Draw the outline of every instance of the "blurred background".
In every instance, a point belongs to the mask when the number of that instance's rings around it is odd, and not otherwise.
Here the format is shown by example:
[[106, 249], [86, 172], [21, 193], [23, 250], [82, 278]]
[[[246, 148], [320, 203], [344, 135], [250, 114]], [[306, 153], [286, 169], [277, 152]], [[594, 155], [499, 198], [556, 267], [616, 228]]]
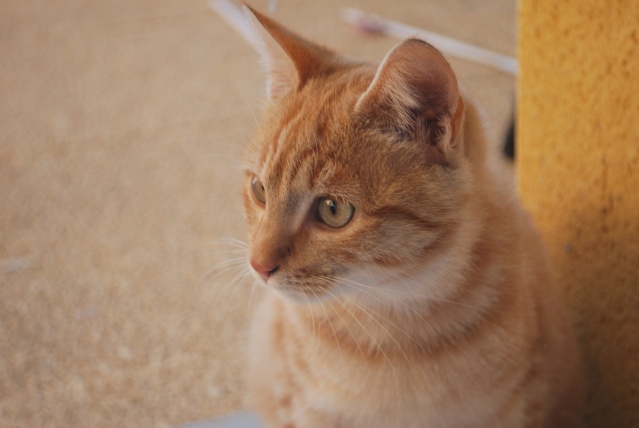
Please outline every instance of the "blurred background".
[[[265, 102], [264, 78], [254, 51], [200, 0], [2, 0], [0, 10], [0, 427], [165, 427], [223, 415], [242, 408], [245, 331], [259, 293], [240, 276], [241, 251], [233, 240], [246, 240], [241, 203], [241, 159], [246, 142], [255, 131]], [[361, 35], [340, 21], [338, 13], [341, 7], [354, 7], [514, 56], [516, 39], [516, 0], [385, 1], [381, 0], [323, 1], [279, 0], [273, 16], [293, 30], [351, 56], [378, 62], [397, 41], [389, 37]], [[484, 110], [488, 134], [497, 151], [514, 107], [514, 76], [450, 57], [462, 85]], [[253, 0], [249, 4], [266, 12], [267, 0]]]

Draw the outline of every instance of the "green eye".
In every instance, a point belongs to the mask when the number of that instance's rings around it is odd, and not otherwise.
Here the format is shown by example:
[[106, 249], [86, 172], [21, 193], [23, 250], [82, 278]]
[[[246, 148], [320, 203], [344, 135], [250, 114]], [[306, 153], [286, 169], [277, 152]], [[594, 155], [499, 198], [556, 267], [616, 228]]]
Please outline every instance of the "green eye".
[[339, 228], [343, 227], [349, 223], [354, 215], [355, 209], [350, 203], [326, 197], [319, 199], [317, 211], [318, 219], [329, 227], [335, 228]]
[[265, 204], [266, 203], [266, 199], [265, 188], [261, 181], [259, 180], [257, 176], [253, 176], [252, 180], [251, 181], [251, 186], [253, 193], [255, 197], [261, 204]]

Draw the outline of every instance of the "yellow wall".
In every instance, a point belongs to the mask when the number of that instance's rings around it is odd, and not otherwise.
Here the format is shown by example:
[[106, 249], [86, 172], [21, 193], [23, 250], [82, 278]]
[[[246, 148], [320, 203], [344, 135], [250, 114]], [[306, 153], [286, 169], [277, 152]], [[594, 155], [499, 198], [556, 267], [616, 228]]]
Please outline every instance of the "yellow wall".
[[590, 427], [639, 427], [639, 0], [520, 0], [520, 65], [518, 116], [518, 184], [524, 203], [533, 214], [546, 240], [559, 280], [566, 288], [573, 315], [579, 332], [591, 385], [587, 413]]

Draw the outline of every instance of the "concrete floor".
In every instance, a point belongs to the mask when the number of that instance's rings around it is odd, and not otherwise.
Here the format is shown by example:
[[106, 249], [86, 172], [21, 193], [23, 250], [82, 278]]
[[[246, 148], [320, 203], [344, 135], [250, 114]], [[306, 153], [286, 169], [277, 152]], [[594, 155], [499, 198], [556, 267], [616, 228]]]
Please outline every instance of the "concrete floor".
[[[235, 281], [238, 270], [214, 267], [239, 254], [228, 239], [245, 239], [240, 196], [240, 160], [247, 137], [254, 132], [264, 101], [264, 82], [255, 53], [199, 0], [5, 0], [0, 3], [0, 311], [0, 427], [166, 427], [219, 417], [242, 409], [244, 334], [256, 298], [249, 281]], [[511, 55], [515, 54], [515, 0], [395, 1], [391, 4], [382, 0], [322, 1], [280, 0], [274, 17], [305, 35], [348, 54], [377, 61], [398, 41], [383, 37], [362, 37], [340, 22], [337, 13], [340, 7], [353, 6]], [[485, 108], [489, 135], [498, 142], [512, 109], [514, 77], [451, 58], [463, 86]], [[267, 0], [254, 0], [251, 5], [266, 11]]]

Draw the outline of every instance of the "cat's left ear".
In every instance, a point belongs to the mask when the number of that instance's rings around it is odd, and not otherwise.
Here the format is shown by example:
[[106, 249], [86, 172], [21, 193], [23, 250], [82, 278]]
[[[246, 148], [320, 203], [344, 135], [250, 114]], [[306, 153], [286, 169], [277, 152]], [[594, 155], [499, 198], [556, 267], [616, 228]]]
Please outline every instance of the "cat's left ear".
[[407, 39], [389, 52], [379, 67], [371, 84], [358, 100], [355, 108], [356, 112], [397, 133], [401, 138], [414, 140], [424, 143], [430, 159], [436, 163], [445, 164], [450, 162], [461, 143], [461, 131], [463, 111], [463, 101], [460, 96], [456, 77], [450, 65], [439, 51], [429, 44], [417, 39]]
[[306, 40], [290, 31], [266, 16], [245, 5], [244, 10], [252, 25], [254, 32], [252, 39], [253, 44], [260, 54], [268, 72], [267, 92], [269, 99], [274, 100], [281, 98], [292, 91], [300, 89], [312, 76], [329, 72], [339, 60], [337, 54], [327, 49]]

